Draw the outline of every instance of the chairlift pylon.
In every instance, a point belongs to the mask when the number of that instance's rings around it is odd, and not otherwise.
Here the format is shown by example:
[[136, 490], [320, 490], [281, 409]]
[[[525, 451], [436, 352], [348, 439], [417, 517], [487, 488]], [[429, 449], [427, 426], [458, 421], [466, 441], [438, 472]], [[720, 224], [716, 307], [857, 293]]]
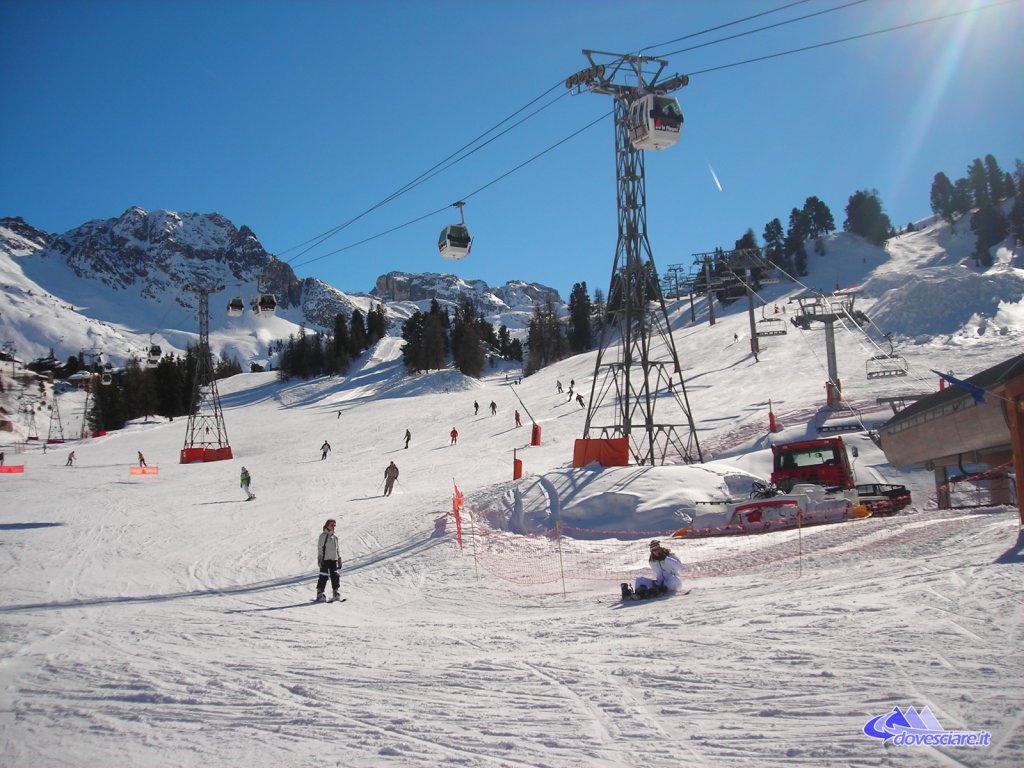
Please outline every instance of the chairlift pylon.
[[639, 97], [630, 104], [627, 124], [631, 143], [636, 150], [661, 150], [675, 145], [679, 140], [684, 120], [682, 112], [676, 99], [664, 94], [648, 93]]
[[438, 249], [441, 257], [450, 260], [459, 260], [469, 255], [472, 244], [472, 238], [464, 222], [463, 209], [465, 202], [459, 201], [451, 205], [458, 208], [460, 213], [460, 224], [448, 224], [441, 232], [438, 241]]

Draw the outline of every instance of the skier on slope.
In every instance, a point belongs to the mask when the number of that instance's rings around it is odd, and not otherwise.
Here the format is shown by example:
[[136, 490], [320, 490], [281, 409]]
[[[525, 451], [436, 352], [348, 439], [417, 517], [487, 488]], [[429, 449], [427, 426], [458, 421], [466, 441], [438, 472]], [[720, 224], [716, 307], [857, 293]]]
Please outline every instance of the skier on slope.
[[321, 451], [321, 459], [322, 461], [326, 459], [328, 454], [331, 450], [331, 446], [326, 439], [320, 449]]
[[247, 497], [246, 501], [255, 499], [255, 495], [250, 491], [251, 477], [244, 465], [241, 469], [240, 478], [240, 485], [243, 491], [246, 493]]
[[339, 571], [341, 567], [340, 548], [339, 541], [335, 533], [336, 523], [335, 519], [328, 519], [323, 526], [323, 531], [319, 537], [317, 547], [317, 558], [319, 574], [316, 590], [316, 602], [326, 602], [324, 591], [329, 577], [332, 585], [332, 601], [340, 600], [340, 578]]
[[457, 445], [458, 433], [457, 428], [453, 427], [450, 433], [450, 439], [451, 437], [450, 445]]
[[394, 484], [399, 476], [399, 470], [394, 461], [391, 461], [384, 472], [385, 483], [384, 492], [384, 496], [390, 496], [392, 492]]
[[411, 433], [409, 429], [407, 429], [404, 436], [405, 444], [405, 449], [408, 449], [411, 438]]
[[138, 451], [138, 456], [139, 468], [148, 466], [142, 452]]

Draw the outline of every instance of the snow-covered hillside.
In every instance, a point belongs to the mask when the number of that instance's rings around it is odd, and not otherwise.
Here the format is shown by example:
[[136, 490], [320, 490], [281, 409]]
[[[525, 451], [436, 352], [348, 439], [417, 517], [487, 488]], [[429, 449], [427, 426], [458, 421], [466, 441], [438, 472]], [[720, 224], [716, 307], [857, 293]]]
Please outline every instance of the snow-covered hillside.
[[[239, 375], [219, 384], [235, 460], [182, 467], [177, 461], [186, 426], [180, 420], [137, 424], [111, 436], [50, 448], [6, 446], [6, 462], [25, 465], [25, 474], [0, 474], [0, 763], [6, 766], [272, 766], [323, 763], [350, 766], [634, 766], [667, 763], [700, 766], [1016, 766], [1023, 763], [1020, 575], [1024, 557], [1015, 510], [1005, 507], [940, 512], [934, 507], [930, 474], [891, 467], [863, 432], [855, 435], [858, 478], [907, 483], [916, 501], [906, 514], [759, 536], [667, 541], [684, 561], [689, 594], [655, 602], [618, 604], [619, 582], [644, 573], [648, 538], [665, 538], [681, 506], [728, 491], [732, 478], [765, 475], [769, 466], [768, 401], [784, 426], [780, 441], [811, 434], [823, 413], [824, 354], [821, 328], [764, 339], [758, 362], [749, 352], [746, 315], [733, 306], [710, 327], [703, 307], [691, 323], [687, 301], [671, 307], [689, 395], [707, 462], [693, 467], [570, 468], [573, 441], [581, 435], [585, 411], [556, 392], [557, 380], [589, 395], [596, 354], [571, 357], [513, 385], [500, 368], [479, 382], [450, 371], [404, 376], [398, 337], [385, 338], [343, 378], [282, 383], [272, 373]], [[955, 312], [944, 280], [919, 279], [920, 264], [943, 233], [937, 224], [858, 260], [838, 235], [825, 257], [812, 257], [807, 287], [866, 286], [857, 306], [867, 312], [886, 301], [886, 323], [911, 369], [906, 381], [867, 381], [863, 371], [872, 340], [847, 327], [836, 330], [843, 389], [866, 426], [886, 417], [874, 400], [885, 393], [937, 388], [932, 368], [968, 376], [1021, 350], [1021, 302], [1009, 300], [914, 344], [900, 336], [928, 308], [937, 329]], [[988, 735], [980, 747], [886, 745], [863, 732], [870, 719], [910, 707], [929, 711], [944, 729]], [[317, 537], [327, 516], [338, 518], [343, 561], [341, 605], [313, 605]], [[501, 530], [518, 494], [523, 516], [589, 528], [587, 535], [527, 536]], [[455, 484], [466, 497], [461, 549], [449, 511]], [[528, 410], [544, 435], [540, 446], [530, 446], [530, 422], [514, 427], [513, 410]], [[402, 471], [393, 496], [380, 496], [384, 467], [393, 459]], [[804, 286], [771, 286], [763, 298], [792, 312], [786, 297]], [[1020, 259], [1002, 250], [997, 271], [1019, 281]], [[246, 504], [238, 483], [243, 464], [252, 474], [256, 500]], [[159, 475], [130, 475], [139, 450]], [[513, 455], [524, 461], [524, 480], [511, 481]], [[954, 259], [931, 268], [977, 273]], [[323, 462], [318, 448], [326, 438], [334, 449]]]
[[[249, 363], [268, 364], [270, 343], [299, 333], [300, 328], [331, 331], [339, 312], [350, 316], [357, 308], [365, 316], [375, 304], [385, 303], [393, 334], [400, 334], [401, 322], [435, 298], [452, 312], [464, 298], [472, 299], [495, 327], [505, 324], [513, 336], [523, 336], [534, 307], [550, 298], [561, 313], [566, 311], [556, 290], [518, 280], [493, 288], [480, 280], [465, 282], [451, 275], [389, 273], [379, 278], [372, 293], [342, 291], [315, 278], [297, 279], [289, 265], [268, 255], [248, 226], [236, 227], [221, 215], [151, 211], [133, 207], [117, 218], [92, 221], [61, 235], [48, 234], [15, 217], [0, 220], [0, 340], [11, 342], [24, 361], [47, 356], [51, 349], [61, 362], [83, 350], [100, 350], [105, 360], [120, 366], [133, 356], [144, 357], [149, 346], [157, 343], [164, 354], [182, 354], [198, 337], [198, 288], [209, 289], [211, 345], [214, 355], [237, 359], [246, 370]], [[239, 298], [246, 304], [262, 292], [273, 292], [278, 304], [276, 313], [228, 317], [225, 310], [230, 299]]]

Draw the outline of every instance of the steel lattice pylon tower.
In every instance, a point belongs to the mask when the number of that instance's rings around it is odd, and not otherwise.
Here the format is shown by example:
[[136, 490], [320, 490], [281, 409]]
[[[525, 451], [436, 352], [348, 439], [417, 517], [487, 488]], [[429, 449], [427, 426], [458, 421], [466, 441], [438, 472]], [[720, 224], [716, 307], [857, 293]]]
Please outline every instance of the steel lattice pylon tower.
[[[199, 346], [197, 352], [195, 375], [191, 401], [192, 407], [188, 420], [184, 445], [181, 454], [181, 463], [227, 459], [232, 457], [218, 391], [213, 372], [209, 339], [209, 289], [196, 289], [199, 299]], [[197, 450], [203, 454], [197, 456]]]
[[[688, 78], [678, 75], [658, 85], [656, 80], [668, 62], [645, 57], [584, 51], [592, 66], [567, 81], [567, 87], [586, 86], [593, 92], [614, 96], [616, 173], [618, 214], [618, 239], [607, 301], [607, 319], [602, 328], [583, 437], [628, 438], [633, 459], [639, 465], [703, 461], [667, 311], [647, 233], [644, 153], [632, 145], [629, 127], [630, 104], [647, 93], [663, 94], [687, 85]], [[637, 85], [620, 85], [612, 82], [620, 71], [635, 78]], [[642, 70], [643, 64], [661, 65], [648, 83]], [[596, 63], [594, 54], [616, 57], [609, 66]]]

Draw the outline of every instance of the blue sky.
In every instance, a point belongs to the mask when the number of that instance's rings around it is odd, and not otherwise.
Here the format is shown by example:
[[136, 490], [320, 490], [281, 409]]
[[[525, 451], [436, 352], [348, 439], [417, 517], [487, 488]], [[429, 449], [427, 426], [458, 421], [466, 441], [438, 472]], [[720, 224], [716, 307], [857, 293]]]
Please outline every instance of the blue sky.
[[[588, 64], [581, 49], [661, 55], [669, 62], [664, 74], [691, 73], [690, 85], [676, 92], [687, 121], [681, 142], [667, 151], [646, 153], [648, 230], [657, 266], [690, 265], [694, 253], [730, 246], [750, 227], [760, 237], [766, 223], [816, 195], [829, 205], [840, 227], [848, 197], [859, 189], [877, 189], [885, 209], [897, 226], [930, 214], [929, 189], [936, 171], [958, 179], [973, 159], [992, 153], [1006, 171], [1024, 154], [1024, 3], [864, 0], [761, 0], [718, 2], [410, 2], [260, 2], [5, 0], [0, 3], [4, 116], [0, 123], [0, 216], [18, 216], [46, 231], [63, 232], [91, 219], [113, 218], [129, 207], [220, 213], [252, 228], [268, 250], [291, 263], [299, 276], [316, 276], [345, 291], [370, 291], [377, 276], [391, 270], [449, 272], [495, 285], [514, 278], [544, 283], [567, 295], [575, 281], [607, 290], [616, 244], [614, 140], [610, 96], [566, 93], [563, 80]], [[457, 164], [369, 213], [307, 253], [295, 247], [364, 213], [545, 93], [516, 120], [544, 105], [544, 110]], [[444, 207], [461, 198], [475, 240], [472, 255], [458, 263], [439, 259], [436, 235], [458, 212]], [[982, 9], [950, 19], [715, 71], [706, 70], [968, 9]], [[849, 7], [726, 41], [722, 38], [845, 5]], [[504, 175], [596, 120], [596, 124], [509, 175]]]

